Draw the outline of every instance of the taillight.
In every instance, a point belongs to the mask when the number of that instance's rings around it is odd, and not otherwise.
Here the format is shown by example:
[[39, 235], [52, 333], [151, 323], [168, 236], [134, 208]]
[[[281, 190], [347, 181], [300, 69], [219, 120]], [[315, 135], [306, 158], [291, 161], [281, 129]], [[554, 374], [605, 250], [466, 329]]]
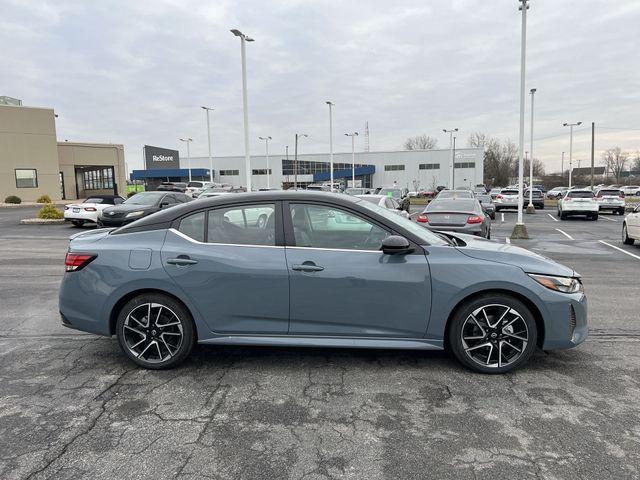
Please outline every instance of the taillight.
[[502, 199], [504, 198], [503, 195], [499, 194], [495, 197], [498, 199]]
[[480, 216], [474, 215], [468, 217], [467, 222], [469, 224], [475, 224], [482, 223], [483, 219]]
[[67, 272], [77, 271], [83, 268], [96, 258], [96, 255], [86, 254], [79, 254], [67, 252], [65, 260], [65, 268]]
[[421, 214], [417, 216], [416, 221], [422, 223], [428, 223], [428, 219], [427, 215], [423, 214]]
[[603, 197], [602, 194], [599, 194], [595, 197], [598, 198], [602, 198]]
[[92, 211], [90, 212], [96, 211], [96, 208], [92, 207], [84, 207], [84, 210], [87, 211]]
[[625, 195], [622, 191], [619, 196], [619, 198], [624, 199], [625, 197]]

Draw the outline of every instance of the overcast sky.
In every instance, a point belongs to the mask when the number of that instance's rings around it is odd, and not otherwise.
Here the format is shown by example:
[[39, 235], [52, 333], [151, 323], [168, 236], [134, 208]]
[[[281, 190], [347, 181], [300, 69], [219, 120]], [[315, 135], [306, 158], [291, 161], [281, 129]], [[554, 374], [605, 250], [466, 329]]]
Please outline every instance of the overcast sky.
[[[129, 168], [142, 168], [142, 146], [146, 144], [183, 149], [178, 137], [193, 137], [192, 156], [207, 155], [206, 123], [200, 105], [213, 106], [212, 129], [214, 155], [243, 155], [240, 43], [228, 30], [236, 27], [256, 39], [247, 48], [251, 153], [262, 154], [265, 146], [256, 137], [272, 135], [271, 153], [283, 153], [296, 131], [311, 135], [299, 145], [302, 152], [328, 152], [328, 99], [334, 102], [335, 151], [350, 151], [350, 142], [344, 132], [362, 131], [369, 121], [371, 150], [398, 150], [408, 136], [424, 133], [437, 137], [441, 148], [449, 147], [443, 128], [459, 127], [462, 145], [473, 130], [517, 142], [519, 115], [520, 19], [516, 0], [344, 1], [321, 0], [255, 1], [237, 0], [189, 1], [28, 1], [0, 0], [1, 94], [21, 98], [26, 106], [52, 106], [58, 114], [57, 129], [59, 140], [123, 143]], [[596, 121], [596, 152], [617, 145], [632, 152], [640, 148], [640, 0], [532, 0], [528, 18], [527, 90], [536, 87], [534, 155], [544, 161], [548, 171], [559, 170], [561, 151], [569, 151], [569, 132], [561, 123], [583, 121], [574, 138], [574, 158], [589, 159], [591, 122]], [[529, 150], [529, 99], [527, 95], [526, 150]], [[363, 149], [363, 137], [359, 137], [356, 149]]]

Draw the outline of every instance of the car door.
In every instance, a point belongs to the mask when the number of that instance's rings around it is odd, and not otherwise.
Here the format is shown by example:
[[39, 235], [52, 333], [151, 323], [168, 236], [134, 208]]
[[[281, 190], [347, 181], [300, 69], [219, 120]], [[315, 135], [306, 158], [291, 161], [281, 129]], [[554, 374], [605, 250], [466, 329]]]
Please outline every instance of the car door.
[[[204, 318], [213, 332], [223, 334], [287, 334], [289, 318], [289, 281], [284, 249], [281, 222], [275, 201], [257, 204], [224, 206], [191, 214], [181, 219], [178, 226], [168, 231], [162, 250], [162, 260], [165, 269]], [[258, 219], [266, 213], [269, 218], [261, 224]]]
[[637, 206], [632, 213], [628, 214], [626, 218], [627, 230], [629, 237], [640, 240], [640, 206]]
[[391, 233], [388, 228], [356, 212], [329, 204], [285, 202], [283, 210], [286, 241], [286, 256], [290, 279], [290, 334], [307, 335], [416, 338], [424, 335], [428, 324], [431, 302], [429, 266], [423, 251], [418, 246], [413, 254], [401, 255], [385, 255], [380, 250], [382, 240]]

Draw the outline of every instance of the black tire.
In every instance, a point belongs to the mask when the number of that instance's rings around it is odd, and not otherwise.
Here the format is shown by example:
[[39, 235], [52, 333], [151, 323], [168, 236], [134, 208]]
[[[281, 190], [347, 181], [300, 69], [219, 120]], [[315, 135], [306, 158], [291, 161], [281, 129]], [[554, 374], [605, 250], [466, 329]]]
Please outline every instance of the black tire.
[[496, 218], [496, 216], [495, 212], [489, 217], [493, 220], [497, 219]]
[[626, 223], [623, 224], [622, 237], [623, 243], [627, 245], [633, 245], [635, 241], [634, 239], [629, 237], [627, 231], [627, 227]]
[[72, 223], [75, 227], [81, 227], [83, 226], [85, 222], [82, 220], [72, 220], [71, 224]]
[[[468, 368], [481, 373], [498, 374], [508, 372], [520, 367], [527, 362], [535, 350], [537, 342], [537, 329], [535, 319], [527, 306], [511, 295], [497, 293], [479, 296], [471, 299], [458, 308], [448, 325], [447, 336], [448, 347], [458, 361]], [[496, 316], [488, 315], [494, 320], [499, 319], [500, 312], [504, 312], [506, 307], [510, 307], [509, 316], [514, 309], [519, 315], [516, 324], [518, 329], [526, 327], [521, 333], [523, 339], [526, 333], [526, 343], [517, 340], [518, 345], [523, 346], [520, 353], [510, 350], [515, 356], [513, 360], [505, 365], [485, 365], [471, 355], [478, 355], [482, 349], [475, 345], [466, 347], [476, 352], [475, 354], [467, 353], [463, 341], [463, 330], [473, 326], [471, 318], [472, 313], [484, 307], [495, 310]], [[503, 343], [499, 338], [507, 338], [511, 340], [511, 336], [505, 336], [504, 331], [509, 326], [495, 329], [497, 338], [489, 339], [493, 333], [489, 333], [490, 329], [485, 325], [488, 339], [487, 343], [492, 343], [491, 350], [487, 355], [489, 360], [493, 359], [493, 344], [497, 342]], [[478, 319], [479, 326], [487, 320]], [[514, 315], [504, 321], [510, 321]], [[484, 339], [479, 339], [478, 342], [484, 342]]]
[[600, 214], [597, 213], [593, 214], [591, 218], [593, 221], [597, 221], [599, 216], [599, 215]]
[[567, 215], [566, 214], [561, 212], [559, 216], [561, 220], [565, 220], [567, 219]]
[[[133, 298], [124, 305], [118, 315], [116, 327], [116, 333], [121, 350], [128, 358], [141, 367], [155, 370], [172, 368], [183, 362], [190, 354], [195, 343], [196, 335], [193, 320], [191, 315], [184, 305], [171, 297], [158, 293], [147, 293]], [[151, 305], [151, 316], [163, 321], [159, 322], [160, 326], [156, 326], [152, 321], [147, 330], [144, 325], [145, 317], [138, 317], [134, 312], [139, 311], [143, 316], [146, 304]], [[144, 335], [144, 343], [137, 350], [131, 347], [132, 342], [130, 334], [131, 329], [134, 335]], [[172, 343], [178, 332], [182, 335], [179, 343]], [[179, 321], [179, 325], [164, 326], [175, 321]], [[169, 352], [167, 358], [163, 358], [163, 351]], [[153, 358], [154, 350], [158, 353], [158, 359]], [[141, 351], [145, 346], [151, 349], [146, 352]], [[134, 318], [129, 321], [130, 313], [134, 313]], [[127, 322], [136, 328], [125, 327]], [[139, 329], [140, 334], [134, 332]], [[175, 348], [172, 352], [171, 346]], [[136, 352], [141, 354], [136, 356]]]
[[626, 209], [622, 208], [618, 210], [618, 214], [623, 216], [625, 214], [625, 210]]
[[491, 238], [491, 230], [490, 227], [487, 231], [487, 235], [486, 237], [489, 241]]

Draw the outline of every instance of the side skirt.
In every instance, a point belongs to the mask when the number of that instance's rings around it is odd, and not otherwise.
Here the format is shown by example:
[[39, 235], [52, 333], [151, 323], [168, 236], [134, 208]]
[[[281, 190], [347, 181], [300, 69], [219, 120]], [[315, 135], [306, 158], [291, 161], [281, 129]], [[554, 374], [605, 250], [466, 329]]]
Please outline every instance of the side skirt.
[[199, 340], [198, 344], [213, 345], [237, 345], [270, 346], [318, 347], [343, 348], [401, 349], [422, 350], [443, 350], [443, 340], [390, 338], [370, 338], [336, 337], [287, 336], [243, 335], [230, 335], [228, 336], [220, 336]]

